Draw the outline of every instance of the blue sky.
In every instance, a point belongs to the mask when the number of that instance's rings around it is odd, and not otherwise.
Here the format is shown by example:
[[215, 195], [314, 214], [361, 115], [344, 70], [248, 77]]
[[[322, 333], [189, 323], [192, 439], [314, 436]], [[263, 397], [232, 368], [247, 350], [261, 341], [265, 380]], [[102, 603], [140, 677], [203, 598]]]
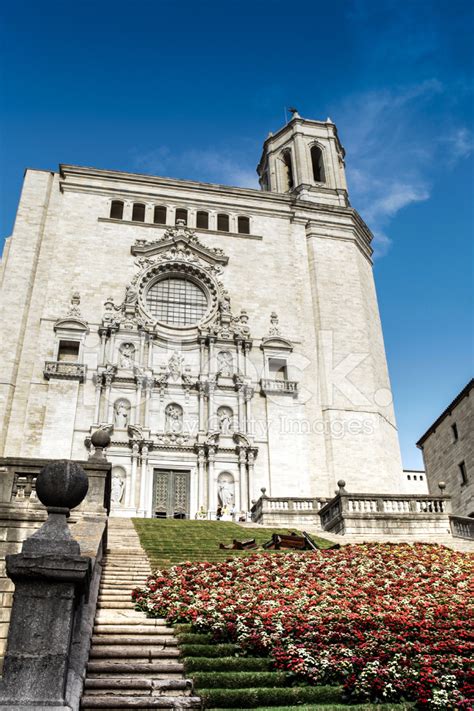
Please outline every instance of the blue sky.
[[10, 235], [25, 166], [53, 170], [63, 162], [256, 187], [255, 168], [264, 137], [284, 124], [284, 106], [296, 106], [304, 117], [324, 119], [328, 116], [336, 123], [347, 152], [347, 168], [351, 201], [374, 231], [377, 255], [375, 270], [404, 462], [408, 468], [422, 464], [414, 443], [471, 376], [473, 361], [473, 91], [473, 4], [469, 0], [341, 1], [330, 3], [245, 0], [240, 2], [96, 1], [42, 3], [19, 1], [3, 4], [0, 67], [1, 238]]

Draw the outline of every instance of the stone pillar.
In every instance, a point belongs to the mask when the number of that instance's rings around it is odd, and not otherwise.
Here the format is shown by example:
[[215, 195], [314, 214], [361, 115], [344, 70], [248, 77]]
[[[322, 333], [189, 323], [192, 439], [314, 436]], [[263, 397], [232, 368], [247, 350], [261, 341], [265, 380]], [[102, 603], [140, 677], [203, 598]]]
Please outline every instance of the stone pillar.
[[245, 432], [248, 433], [250, 432], [251, 415], [251, 400], [254, 394], [254, 388], [249, 385], [244, 385], [243, 392], [244, 399], [245, 403]]
[[255, 455], [254, 451], [250, 450], [248, 450], [247, 455], [248, 477], [248, 484], [249, 488], [252, 484], [253, 480], [254, 469]]
[[147, 475], [148, 457], [149, 447], [147, 442], [143, 442], [141, 452], [141, 464], [140, 487], [140, 497], [139, 508], [140, 512], [145, 512], [147, 503]]
[[215, 461], [216, 447], [209, 445], [207, 454], [208, 464], [208, 499], [207, 506], [209, 511], [215, 510], [217, 504], [216, 497], [215, 474]]
[[105, 361], [106, 345], [107, 333], [106, 329], [100, 329], [99, 331], [101, 339], [100, 347], [99, 364], [102, 365], [106, 362]]
[[213, 421], [214, 415], [214, 397], [213, 397], [216, 384], [214, 381], [208, 381], [206, 385], [207, 394], [208, 402], [208, 420], [207, 424], [208, 432], [215, 428], [215, 422]]
[[197, 457], [198, 481], [198, 510], [202, 506], [207, 509], [207, 494], [205, 484], [205, 454], [202, 446], [198, 448]]
[[150, 428], [150, 413], [151, 401], [153, 389], [154, 382], [152, 377], [147, 377], [145, 383], [145, 406], [144, 421], [143, 423], [145, 428]]
[[239, 471], [240, 493], [240, 509], [246, 512], [249, 510], [248, 491], [247, 473], [246, 458], [247, 460], [245, 448], [240, 448], [239, 453]]
[[7, 575], [15, 582], [15, 588], [7, 649], [0, 686], [0, 708], [11, 710], [16, 707], [25, 709], [69, 707], [65, 696], [72, 634], [79, 600], [87, 590], [91, 569], [91, 558], [80, 555], [79, 543], [73, 539], [67, 524], [70, 509], [81, 503], [87, 493], [88, 480], [81, 466], [71, 461], [59, 461], [47, 465], [38, 476], [36, 484], [37, 497], [47, 507], [48, 518], [41, 528], [23, 543], [21, 553], [6, 556]]
[[198, 411], [199, 431], [203, 432], [205, 428], [205, 406], [204, 391], [203, 389], [205, 384], [198, 380], [197, 386], [198, 390]]
[[95, 398], [94, 419], [94, 423], [100, 424], [100, 405], [102, 389], [102, 374], [96, 374], [95, 387]]
[[136, 376], [135, 406], [132, 410], [131, 417], [131, 424], [141, 425], [141, 415], [140, 411], [141, 405], [141, 394], [144, 382], [143, 376]]
[[111, 392], [111, 388], [113, 379], [115, 374], [113, 370], [107, 369], [104, 374], [105, 388], [105, 402], [104, 413], [106, 421], [109, 422], [113, 421], [113, 406]]
[[139, 446], [138, 442], [133, 442], [132, 446], [131, 463], [131, 476], [127, 494], [127, 507], [135, 508], [136, 504], [135, 499], [136, 477], [137, 473], [137, 469], [139, 454]]

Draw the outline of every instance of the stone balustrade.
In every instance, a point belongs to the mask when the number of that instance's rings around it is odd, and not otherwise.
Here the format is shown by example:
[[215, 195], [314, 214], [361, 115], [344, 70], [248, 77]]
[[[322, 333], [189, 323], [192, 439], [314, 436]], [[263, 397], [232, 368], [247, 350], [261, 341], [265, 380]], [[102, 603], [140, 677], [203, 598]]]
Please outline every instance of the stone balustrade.
[[309, 525], [319, 525], [319, 512], [321, 508], [325, 504], [327, 500], [322, 498], [298, 497], [267, 497], [262, 489], [262, 496], [256, 501], [252, 507], [251, 512], [252, 521], [259, 523], [270, 524], [289, 525], [305, 523]]
[[261, 388], [262, 392], [267, 393], [267, 392], [272, 393], [297, 394], [298, 388], [298, 383], [295, 381], [281, 380], [265, 379], [261, 379]]
[[46, 361], [43, 372], [45, 379], [49, 380], [51, 378], [65, 379], [70, 380], [77, 380], [83, 383], [85, 379], [87, 366], [81, 363], [66, 361]]
[[334, 499], [320, 509], [321, 526], [325, 530], [343, 534], [356, 533], [390, 533], [404, 535], [412, 533], [449, 533], [449, 515], [451, 511], [450, 496], [414, 495], [359, 494], [347, 493], [344, 482], [339, 482], [339, 491]]
[[448, 518], [450, 518], [451, 531], [454, 537], [465, 538], [465, 539], [474, 540], [474, 519], [472, 518], [452, 515]]

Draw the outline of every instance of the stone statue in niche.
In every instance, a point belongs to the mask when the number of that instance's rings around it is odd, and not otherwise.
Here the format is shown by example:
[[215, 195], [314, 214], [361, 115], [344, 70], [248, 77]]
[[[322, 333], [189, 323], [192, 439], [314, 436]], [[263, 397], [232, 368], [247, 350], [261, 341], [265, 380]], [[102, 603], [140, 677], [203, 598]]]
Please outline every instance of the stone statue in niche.
[[219, 421], [219, 428], [222, 434], [229, 434], [233, 429], [233, 413], [230, 407], [223, 406], [218, 409], [217, 413]]
[[233, 361], [232, 354], [228, 351], [222, 351], [218, 353], [217, 360], [217, 370], [221, 375], [231, 377], [233, 373]]
[[170, 403], [166, 408], [165, 413], [165, 417], [166, 421], [165, 423], [167, 433], [181, 433], [183, 424], [183, 412], [182, 408], [178, 405], [174, 403]]
[[129, 423], [129, 414], [130, 406], [127, 400], [118, 400], [114, 406], [114, 425], [119, 429], [126, 429]]
[[118, 471], [114, 471], [112, 476], [111, 491], [111, 499], [112, 503], [117, 505], [121, 503], [124, 491], [124, 482]]
[[122, 368], [130, 369], [133, 367], [135, 358], [135, 347], [133, 343], [122, 343], [119, 348], [119, 366]]
[[234, 481], [232, 475], [229, 473], [224, 473], [219, 475], [218, 484], [218, 498], [220, 506], [224, 509], [229, 509], [233, 506], [234, 500]]

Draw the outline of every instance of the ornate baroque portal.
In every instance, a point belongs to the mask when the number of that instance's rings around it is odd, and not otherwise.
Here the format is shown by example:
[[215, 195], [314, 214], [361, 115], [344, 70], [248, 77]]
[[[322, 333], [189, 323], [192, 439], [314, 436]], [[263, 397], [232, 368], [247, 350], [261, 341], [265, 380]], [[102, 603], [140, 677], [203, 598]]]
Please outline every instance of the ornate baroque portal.
[[229, 259], [222, 250], [206, 248], [181, 220], [176, 227], [167, 230], [162, 238], [151, 242], [137, 240], [130, 250], [135, 258], [136, 273], [126, 288], [122, 303], [116, 304], [112, 298], [106, 298], [100, 330], [100, 363], [96, 383], [95, 414], [91, 432], [105, 427], [113, 434], [108, 456], [117, 468], [113, 505], [116, 512], [128, 515], [186, 517], [203, 508], [212, 514], [222, 502], [223, 491], [236, 511], [249, 511], [249, 483], [257, 451], [248, 430], [254, 389], [247, 374], [247, 357], [252, 345], [247, 313], [233, 314], [229, 296], [219, 279]]

